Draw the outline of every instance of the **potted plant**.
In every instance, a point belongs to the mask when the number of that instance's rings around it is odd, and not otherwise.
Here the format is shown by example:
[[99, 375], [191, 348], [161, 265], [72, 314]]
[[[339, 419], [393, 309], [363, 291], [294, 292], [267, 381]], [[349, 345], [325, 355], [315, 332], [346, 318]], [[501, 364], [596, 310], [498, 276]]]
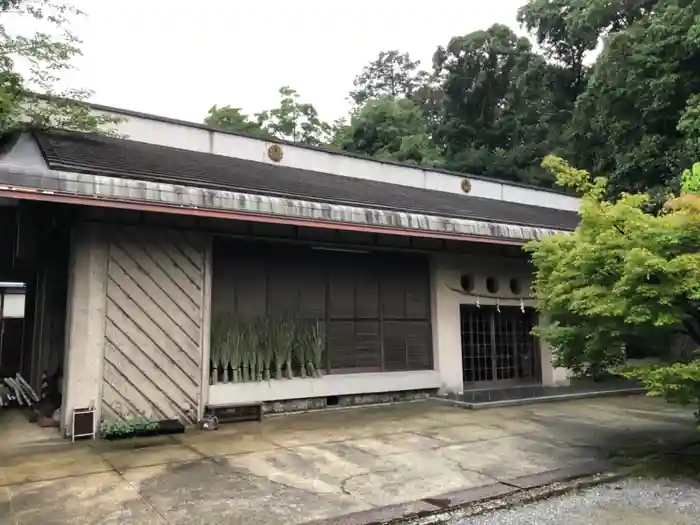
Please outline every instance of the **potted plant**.
[[307, 365], [309, 363], [312, 341], [311, 342], [312, 335], [311, 326], [307, 320], [300, 320], [297, 324], [295, 332], [296, 335], [294, 349], [294, 356], [299, 364], [300, 374], [302, 378], [306, 378], [307, 374], [313, 376], [313, 373]]
[[235, 321], [230, 317], [223, 332], [223, 348], [221, 354], [221, 366], [223, 369], [223, 381], [227, 383], [233, 380], [233, 374], [229, 378], [229, 369], [232, 364], [232, 359], [235, 352], [236, 340], [238, 334]]
[[225, 350], [228, 356], [229, 365], [231, 368], [231, 382], [240, 382], [240, 366], [242, 346], [244, 345], [246, 326], [242, 321], [233, 321], [233, 319], [228, 328], [227, 346]]
[[296, 337], [296, 325], [292, 316], [285, 316], [280, 319], [279, 325], [281, 344], [280, 352], [282, 363], [283, 361], [287, 374], [287, 378], [292, 379], [293, 377], [292, 364], [292, 355]]
[[270, 326], [269, 318], [265, 316], [261, 316], [256, 319], [254, 324], [258, 335], [257, 346], [260, 356], [262, 366], [263, 380], [268, 381], [271, 379], [271, 369], [273, 362], [273, 354], [274, 339], [271, 335], [269, 330]]
[[244, 320], [240, 320], [236, 325], [238, 332], [238, 336], [236, 340], [236, 348], [232, 355], [231, 365], [234, 369], [234, 377], [236, 382], [240, 382], [244, 381], [243, 374], [243, 369], [245, 362], [246, 355], [245, 354], [245, 349], [246, 341], [245, 343], [246, 334], [249, 329], [249, 327]]
[[183, 433], [185, 432], [185, 426], [180, 420], [176, 419], [167, 419], [158, 421], [158, 431], [159, 435], [169, 435]]
[[282, 379], [282, 372], [284, 364], [284, 357], [285, 351], [284, 347], [283, 324], [277, 319], [268, 317], [266, 320], [266, 333], [267, 345], [272, 353], [275, 372], [275, 379], [279, 380]]
[[242, 343], [240, 349], [240, 353], [241, 381], [245, 382], [249, 381], [250, 376], [249, 371], [250, 349], [247, 343], [247, 338], [245, 338]]
[[263, 356], [262, 347], [265, 343], [266, 338], [264, 333], [265, 325], [261, 323], [259, 319], [254, 319], [250, 324], [247, 334], [246, 345], [248, 347], [251, 357], [251, 380], [256, 381], [262, 381], [265, 367]]
[[225, 324], [223, 318], [218, 318], [212, 323], [211, 336], [211, 348], [210, 359], [211, 365], [210, 384], [217, 384], [219, 377], [219, 365], [221, 361], [221, 355], [224, 350], [224, 336]]
[[258, 381], [258, 353], [257, 349], [255, 345], [255, 337], [251, 331], [247, 340], [246, 344], [249, 350], [248, 356], [250, 369], [250, 381]]
[[313, 362], [312, 365], [315, 377], [321, 377], [322, 359], [326, 343], [326, 328], [325, 323], [321, 320], [318, 319], [312, 324], [311, 329], [310, 347]]

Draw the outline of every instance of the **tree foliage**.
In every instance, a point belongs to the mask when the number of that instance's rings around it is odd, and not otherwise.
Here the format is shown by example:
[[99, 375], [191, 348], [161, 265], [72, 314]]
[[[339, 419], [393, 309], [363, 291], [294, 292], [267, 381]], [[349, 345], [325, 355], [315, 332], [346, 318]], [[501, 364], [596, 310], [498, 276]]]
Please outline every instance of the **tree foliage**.
[[[80, 41], [70, 30], [70, 17], [84, 14], [69, 4], [47, 0], [1, 0], [0, 5], [0, 136], [25, 127], [58, 128], [95, 132], [101, 130], [103, 125], [118, 120], [112, 117], [96, 115], [83, 103], [93, 94], [85, 89], [71, 89], [61, 90], [57, 88], [61, 74], [72, 67], [72, 60], [80, 54]], [[14, 31], [12, 27], [28, 20], [37, 26], [37, 30], [28, 34]]]
[[566, 84], [572, 101], [584, 91], [588, 71], [585, 62], [599, 45], [602, 37], [623, 30], [640, 18], [651, 13], [659, 0], [531, 0], [518, 11], [518, 22], [532, 34], [548, 59], [562, 66], [566, 74]]
[[577, 147], [570, 157], [577, 164], [593, 172], [606, 174], [610, 181], [610, 190], [616, 195], [622, 192], [655, 191], [662, 194], [666, 189], [677, 190], [678, 173], [696, 159], [697, 131], [697, 96], [700, 92], [700, 3], [688, 0], [669, 0], [660, 3], [647, 14], [638, 16], [628, 27], [610, 36], [592, 71], [587, 87], [578, 99], [571, 129]]
[[283, 139], [310, 145], [320, 145], [326, 143], [331, 129], [330, 125], [320, 119], [317, 111], [313, 105], [309, 103], [301, 102], [300, 96], [297, 91], [285, 85], [279, 91], [281, 99], [278, 107], [256, 114], [258, 121], [262, 123], [262, 127], [271, 135]]
[[350, 92], [350, 97], [358, 106], [371, 99], [382, 97], [388, 97], [394, 99], [400, 97], [411, 97], [422, 85], [428, 76], [426, 72], [419, 70], [420, 62], [412, 60], [408, 53], [402, 53], [397, 50], [381, 51], [376, 58], [370, 62], [354, 80], [354, 90]]
[[279, 88], [280, 101], [277, 107], [255, 114], [253, 119], [243, 113], [241, 109], [229, 106], [219, 107], [215, 105], [209, 111], [204, 120], [206, 124], [227, 130], [247, 133], [265, 138], [273, 137], [283, 140], [316, 146], [324, 144], [328, 142], [332, 128], [329, 124], [321, 120], [315, 107], [309, 103], [302, 102], [300, 96], [297, 91], [287, 86]]
[[[608, 180], [607, 190], [612, 198], [626, 192], [649, 192], [649, 207], [661, 206], [668, 191], [679, 191], [679, 173], [700, 157], [700, 2], [690, 0], [525, 0], [516, 17], [538, 46], [501, 24], [463, 35], [457, 35], [435, 50], [431, 71], [426, 71], [407, 53], [395, 49], [382, 51], [357, 74], [350, 95], [353, 105], [349, 115], [333, 127], [323, 123], [309, 104], [301, 104], [296, 93], [283, 94], [277, 113], [262, 112], [263, 119], [230, 115], [226, 127], [257, 133], [257, 122], [265, 133], [312, 144], [322, 143], [332, 134], [332, 143], [349, 151], [437, 165], [461, 172], [547, 186], [555, 184], [551, 173], [541, 167], [545, 155], [555, 155]], [[307, 123], [299, 125], [297, 115]]]
[[333, 145], [345, 150], [404, 162], [427, 165], [438, 165], [441, 161], [441, 152], [434, 143], [430, 134], [429, 123], [423, 114], [419, 105], [407, 98], [395, 99], [385, 94], [385, 96], [369, 100], [353, 115], [349, 124], [337, 130], [334, 139]]
[[630, 378], [640, 380], [647, 389], [649, 396], [663, 397], [669, 402], [685, 405], [691, 405], [696, 407], [695, 416], [700, 423], [700, 358], [688, 362], [676, 363], [669, 365], [653, 365], [637, 367], [629, 370], [625, 375]]
[[[678, 197], [669, 197], [660, 213], [647, 212], [648, 194], [624, 194], [618, 199], [608, 199], [607, 180], [600, 177], [592, 179], [587, 171], [575, 169], [561, 159], [548, 156], [544, 165], [555, 174], [559, 183], [582, 193], [580, 223], [573, 234], [552, 236], [528, 245], [536, 271], [534, 287], [539, 309], [551, 322], [540, 330], [540, 334], [555, 350], [556, 363], [580, 374], [599, 374], [605, 370], [624, 363], [626, 357], [625, 340], [631, 333], [656, 335], [672, 331], [690, 339], [700, 347], [700, 198], [697, 191], [700, 187], [700, 163], [683, 174], [683, 193]], [[684, 368], [675, 367], [666, 377], [670, 378]], [[654, 372], [657, 379], [667, 372]], [[696, 362], [688, 370], [697, 370]]]
[[228, 106], [217, 107], [215, 104], [209, 111], [204, 120], [205, 124], [227, 130], [241, 132], [262, 137], [267, 137], [268, 133], [263, 128], [262, 122], [257, 119], [252, 119], [243, 113], [241, 109]]
[[502, 25], [495, 25], [487, 30], [453, 38], [445, 48], [439, 47], [434, 56], [434, 65], [444, 96], [440, 121], [436, 128], [436, 141], [444, 147], [446, 166], [452, 169], [505, 179], [532, 182], [543, 181], [548, 176], [540, 167], [541, 158], [554, 147], [555, 138], [551, 133], [556, 131], [557, 113], [550, 87], [553, 72], [543, 58], [534, 52], [529, 41], [516, 35], [510, 28]]

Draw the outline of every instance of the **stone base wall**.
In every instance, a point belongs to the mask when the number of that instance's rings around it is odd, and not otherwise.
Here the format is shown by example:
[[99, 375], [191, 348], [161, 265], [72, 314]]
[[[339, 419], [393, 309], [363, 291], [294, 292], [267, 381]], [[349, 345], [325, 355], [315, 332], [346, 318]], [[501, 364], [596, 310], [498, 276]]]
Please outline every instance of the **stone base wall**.
[[419, 390], [415, 391], [393, 392], [371, 394], [364, 394], [288, 400], [263, 403], [263, 413], [268, 414], [274, 414], [300, 412], [330, 408], [361, 406], [377, 404], [385, 404], [426, 399], [430, 395], [436, 393], [436, 390]]

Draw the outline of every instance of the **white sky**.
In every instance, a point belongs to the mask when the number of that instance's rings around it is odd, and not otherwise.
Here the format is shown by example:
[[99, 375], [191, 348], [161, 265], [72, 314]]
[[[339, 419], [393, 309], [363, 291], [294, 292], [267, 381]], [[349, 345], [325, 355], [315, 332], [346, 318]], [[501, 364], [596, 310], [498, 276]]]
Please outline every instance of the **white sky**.
[[354, 0], [350, 2], [327, 0], [247, 0], [70, 0], [89, 15], [74, 24], [74, 29], [83, 40], [83, 57], [75, 63], [79, 70], [64, 76], [69, 87], [83, 87], [95, 91], [94, 102], [139, 111], [199, 122], [213, 104], [237, 106], [250, 113], [275, 106], [279, 86], [289, 85], [297, 90], [305, 101], [312, 102], [326, 120], [331, 120], [347, 112], [346, 98], [355, 75], [382, 50], [395, 49], [408, 52], [427, 69], [436, 46], [446, 44], [451, 37], [486, 28], [497, 21], [516, 29], [516, 10], [527, 0], [434, 0], [427, 2], [388, 0]]

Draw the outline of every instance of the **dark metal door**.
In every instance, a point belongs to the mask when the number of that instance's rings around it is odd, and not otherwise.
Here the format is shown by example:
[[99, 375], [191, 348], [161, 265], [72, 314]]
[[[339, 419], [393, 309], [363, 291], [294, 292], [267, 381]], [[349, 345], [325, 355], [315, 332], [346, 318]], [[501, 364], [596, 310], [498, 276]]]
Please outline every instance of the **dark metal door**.
[[504, 307], [461, 305], [461, 328], [464, 383], [482, 386], [530, 383], [538, 380], [537, 343], [531, 332], [537, 320], [533, 308], [526, 308], [524, 312], [518, 307]]

